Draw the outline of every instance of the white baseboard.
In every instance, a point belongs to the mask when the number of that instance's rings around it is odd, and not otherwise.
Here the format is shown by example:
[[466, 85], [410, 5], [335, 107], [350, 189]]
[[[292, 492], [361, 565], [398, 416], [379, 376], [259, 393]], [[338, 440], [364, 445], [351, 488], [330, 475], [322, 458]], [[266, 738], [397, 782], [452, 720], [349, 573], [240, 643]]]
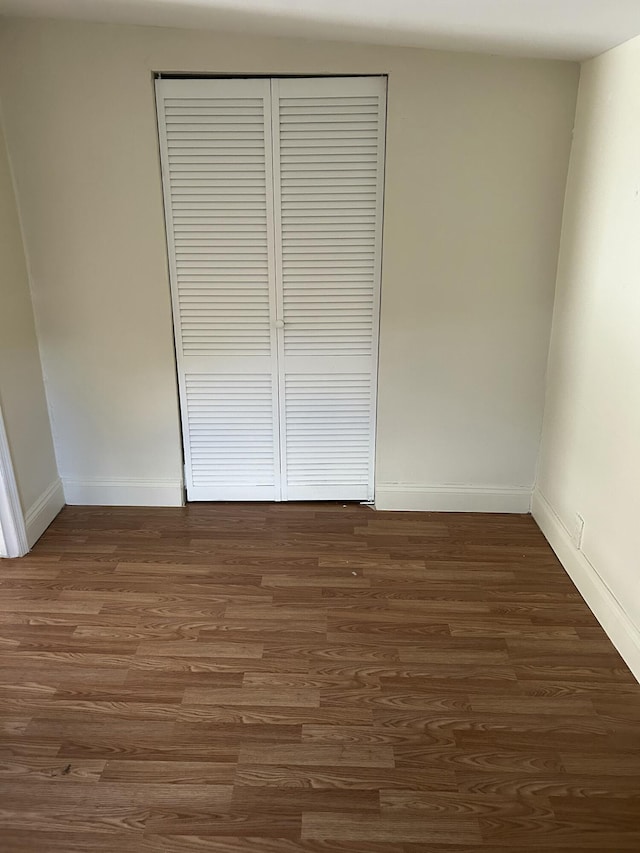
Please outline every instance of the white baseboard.
[[60, 479], [56, 478], [25, 513], [25, 523], [29, 548], [31, 549], [65, 505], [65, 497]]
[[635, 625], [596, 568], [576, 546], [564, 524], [544, 495], [537, 489], [533, 492], [532, 507], [532, 514], [538, 525], [580, 593], [635, 677], [640, 683], [640, 628]]
[[528, 513], [530, 509], [531, 488], [509, 488], [485, 486], [475, 487], [396, 483], [377, 483], [375, 493], [375, 509], [380, 510], [413, 511], [469, 512]]
[[64, 492], [66, 503], [70, 505], [138, 506], [180, 506], [184, 505], [183, 486], [181, 479], [150, 479], [116, 478], [103, 479], [97, 478], [83, 479], [63, 478]]

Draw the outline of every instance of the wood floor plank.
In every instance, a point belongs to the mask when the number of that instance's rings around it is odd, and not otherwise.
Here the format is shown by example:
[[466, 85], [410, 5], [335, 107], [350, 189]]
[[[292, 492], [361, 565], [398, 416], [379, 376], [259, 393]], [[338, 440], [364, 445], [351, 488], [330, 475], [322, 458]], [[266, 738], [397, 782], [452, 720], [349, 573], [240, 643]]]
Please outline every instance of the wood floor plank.
[[354, 790], [379, 790], [392, 787], [415, 790], [458, 790], [454, 772], [448, 769], [424, 767], [418, 769], [402, 768], [403, 769], [354, 766], [272, 765], [261, 765], [240, 764], [237, 769], [236, 785], [256, 786], [261, 788], [272, 787], [295, 789], [291, 793], [300, 788]]
[[309, 839], [335, 841], [383, 841], [394, 842], [401, 841], [427, 843], [476, 843], [482, 840], [479, 824], [475, 818], [467, 816], [445, 817], [429, 817], [407, 818], [399, 817], [387, 818], [383, 816], [375, 818], [365, 813], [358, 815], [339, 813], [309, 813], [302, 814], [302, 839]]
[[42, 780], [84, 782], [97, 782], [102, 776], [106, 764], [106, 760], [86, 759], [81, 759], [68, 762], [59, 757], [23, 756], [15, 756], [11, 758], [0, 756], [0, 783], [10, 779], [22, 779], [26, 778]]
[[271, 787], [236, 785], [234, 789], [232, 800], [232, 811], [246, 812], [251, 813], [255, 811], [264, 812], [298, 814], [302, 812], [359, 812], [368, 811], [378, 816], [380, 805], [380, 799], [378, 791], [374, 789], [351, 790], [346, 797], [343, 790], [333, 788], [309, 788], [297, 791], [293, 798], [290, 789]]
[[27, 557], [0, 562], [0, 847], [3, 853], [495, 853], [542, 850], [602, 853], [640, 849], [640, 688], [597, 623], [529, 516], [376, 512], [365, 506], [329, 503], [192, 504], [183, 508], [66, 507]]
[[195, 655], [213, 658], [262, 658], [263, 648], [263, 643], [207, 642], [199, 642], [195, 640], [189, 639], [187, 640], [141, 642], [137, 647], [137, 652], [141, 655], [154, 655], [185, 656]]
[[320, 690], [312, 688], [286, 688], [280, 687], [276, 690], [268, 688], [242, 686], [238, 688], [188, 687], [183, 689], [183, 703], [188, 704], [239, 705], [259, 706], [263, 707], [280, 706], [292, 708], [306, 707], [315, 708], [320, 706]]
[[358, 767], [372, 767], [381, 768], [394, 767], [394, 756], [392, 748], [387, 745], [343, 745], [304, 743], [306, 744], [267, 746], [255, 745], [242, 747], [238, 759], [240, 764], [274, 764]]
[[[236, 762], [220, 762], [201, 760], [196, 761], [180, 760], [181, 749], [177, 749], [173, 760], [110, 760], [104, 762], [101, 777], [102, 781], [148, 784], [153, 783], [184, 785], [223, 784], [233, 784], [235, 777]], [[206, 745], [202, 746], [203, 760], [206, 755]]]
[[380, 794], [380, 812], [385, 817], [436, 816], [496, 816], [503, 815], [535, 818], [550, 815], [551, 806], [548, 800], [540, 797], [514, 797], [510, 799], [502, 796], [453, 792], [434, 792], [406, 791], [394, 789], [381, 789]]

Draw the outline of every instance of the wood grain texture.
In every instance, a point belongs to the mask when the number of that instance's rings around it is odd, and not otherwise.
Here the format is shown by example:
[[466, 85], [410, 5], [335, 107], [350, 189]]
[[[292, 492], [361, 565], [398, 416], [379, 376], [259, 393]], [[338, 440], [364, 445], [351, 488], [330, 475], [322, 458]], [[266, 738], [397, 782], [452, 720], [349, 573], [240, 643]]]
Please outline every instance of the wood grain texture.
[[531, 518], [526, 516], [380, 513], [353, 504], [192, 504], [184, 509], [65, 508], [28, 557], [0, 562], [0, 849], [6, 853], [444, 853], [531, 851], [623, 851], [640, 849], [640, 688], [577, 593]]

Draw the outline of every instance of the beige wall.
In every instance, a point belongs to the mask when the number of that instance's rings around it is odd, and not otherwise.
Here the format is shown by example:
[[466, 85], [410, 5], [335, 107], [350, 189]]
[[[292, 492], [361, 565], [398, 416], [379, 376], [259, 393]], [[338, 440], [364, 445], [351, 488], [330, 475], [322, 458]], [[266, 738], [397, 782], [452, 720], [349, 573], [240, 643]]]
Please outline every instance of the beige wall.
[[343, 44], [272, 39], [169, 29], [9, 20], [0, 45], [0, 84], [30, 258], [60, 465], [70, 500], [122, 501], [134, 494], [143, 502], [179, 495], [180, 445], [167, 268], [151, 71], [258, 73], [389, 73], [389, 95], [378, 433], [377, 495], [381, 506], [527, 509], [538, 448], [561, 213], [578, 75], [575, 64]]
[[0, 401], [16, 480], [23, 511], [28, 514], [58, 478], [49, 421], [23, 247], [3, 133], [0, 126]]
[[[549, 379], [535, 513], [590, 604], [640, 677], [640, 504], [637, 481], [640, 470], [640, 115], [638, 85], [640, 78], [640, 37], [585, 64], [581, 75], [574, 142], [567, 190], [549, 366]], [[581, 548], [577, 548], [577, 513], [585, 520]]]

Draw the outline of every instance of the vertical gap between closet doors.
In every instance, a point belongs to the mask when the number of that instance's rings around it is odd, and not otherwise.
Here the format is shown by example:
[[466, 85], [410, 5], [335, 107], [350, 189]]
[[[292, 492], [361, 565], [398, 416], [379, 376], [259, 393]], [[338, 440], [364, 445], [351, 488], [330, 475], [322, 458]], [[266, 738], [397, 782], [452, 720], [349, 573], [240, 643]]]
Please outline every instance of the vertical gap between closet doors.
[[274, 240], [273, 247], [276, 343], [278, 371], [276, 394], [278, 403], [278, 411], [277, 426], [279, 438], [280, 478], [280, 488], [281, 500], [286, 501], [288, 497], [287, 481], [286, 420], [285, 377], [283, 368], [284, 362], [284, 343], [285, 337], [284, 326], [285, 322], [282, 271], [282, 242], [280, 152], [279, 140], [280, 136], [279, 107], [279, 80], [271, 77], [270, 84], [271, 133], [270, 157], [273, 180], [273, 191], [271, 196], [273, 207], [273, 228]]
[[276, 485], [275, 494], [275, 502], [286, 500], [286, 481], [283, 470], [282, 429], [282, 408], [284, 404], [280, 387], [279, 350], [282, 333], [279, 327], [281, 318], [281, 302], [278, 289], [280, 244], [278, 210], [280, 201], [275, 199], [279, 183], [276, 170], [277, 166], [274, 151], [276, 130], [273, 120], [273, 106], [274, 102], [272, 81], [269, 79], [268, 94], [264, 100], [265, 118], [265, 166], [267, 217], [267, 245], [271, 334], [272, 363], [276, 365], [272, 377], [272, 401], [274, 440], [274, 473]]

